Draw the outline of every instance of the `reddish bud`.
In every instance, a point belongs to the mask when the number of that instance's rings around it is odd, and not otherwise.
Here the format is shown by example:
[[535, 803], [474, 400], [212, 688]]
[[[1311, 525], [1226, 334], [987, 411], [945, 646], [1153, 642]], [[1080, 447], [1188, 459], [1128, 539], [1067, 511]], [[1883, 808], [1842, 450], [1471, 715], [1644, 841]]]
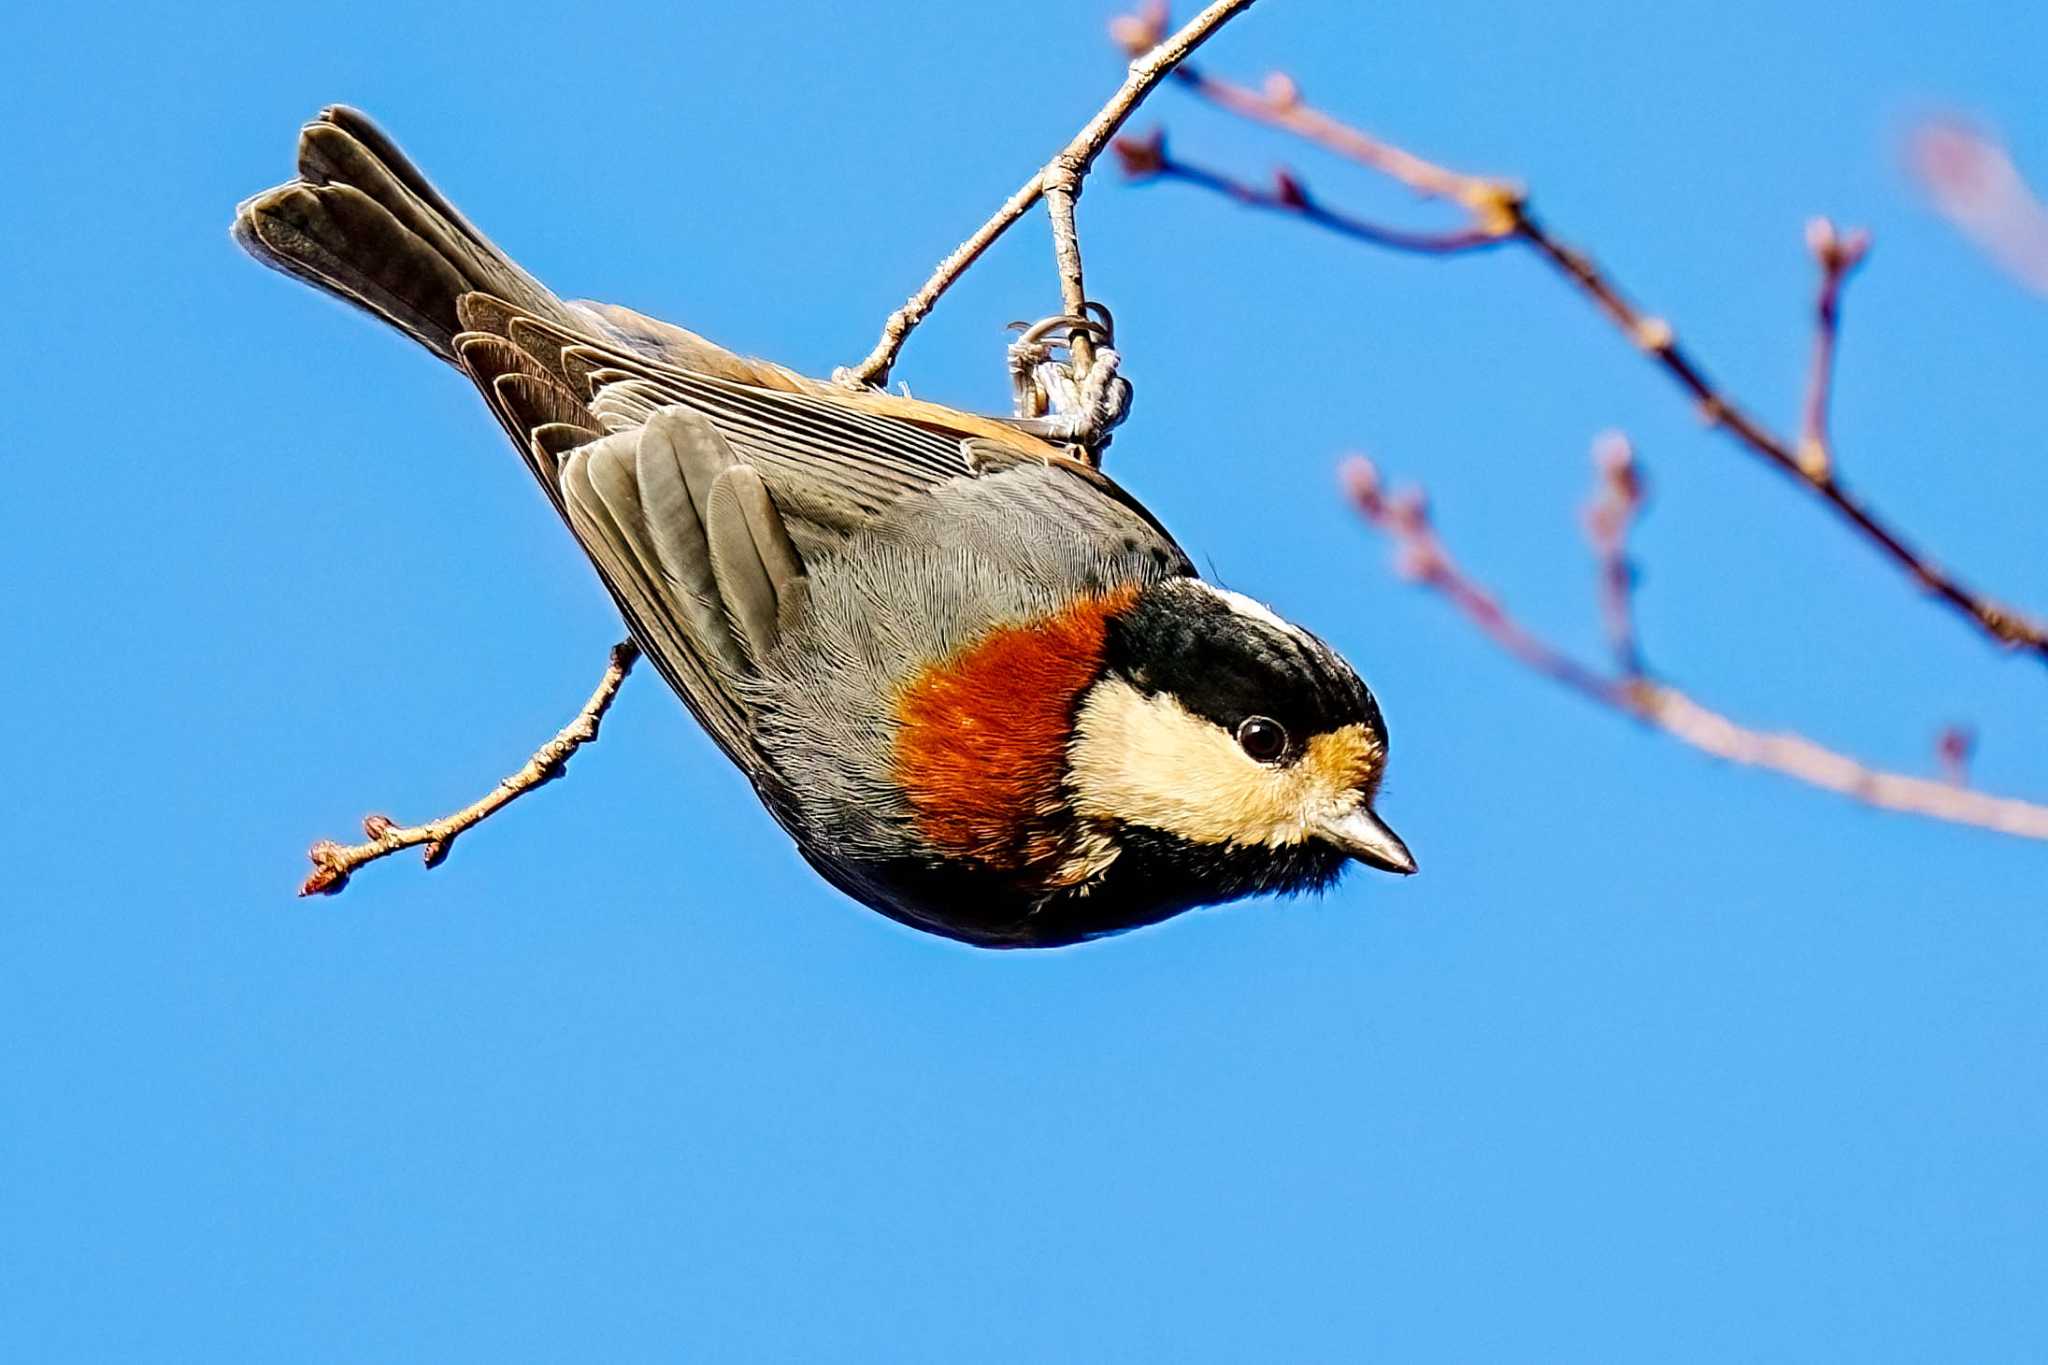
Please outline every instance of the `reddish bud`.
[[1387, 499], [1387, 507], [1390, 521], [1396, 530], [1405, 535], [1414, 536], [1427, 535], [1431, 526], [1429, 506], [1426, 494], [1419, 488], [1407, 488]]
[[1162, 173], [1167, 165], [1165, 134], [1160, 128], [1145, 134], [1120, 137], [1112, 141], [1112, 149], [1118, 159], [1121, 171], [1129, 178], [1141, 179]]
[[1108, 26], [1112, 38], [1132, 59], [1144, 55], [1165, 39], [1170, 19], [1168, 5], [1162, 0], [1152, 0], [1135, 13], [1115, 17]]
[[1968, 780], [1968, 766], [1976, 745], [1976, 736], [1973, 728], [1965, 725], [1951, 725], [1944, 728], [1937, 737], [1936, 756], [1945, 778], [1957, 785], [1966, 785]]
[[1857, 265], [1869, 249], [1871, 239], [1868, 230], [1858, 228], [1843, 232], [1827, 217], [1817, 217], [1808, 221], [1806, 229], [1806, 241], [1808, 248], [1825, 271], [1835, 274], [1845, 273]]
[[1342, 460], [1339, 467], [1339, 479], [1348, 496], [1369, 511], [1377, 510], [1381, 502], [1381, 480], [1377, 468], [1370, 459], [1362, 454], [1351, 454]]
[[1287, 112], [1298, 106], [1301, 99], [1301, 93], [1297, 82], [1287, 74], [1275, 71], [1266, 77], [1263, 87], [1264, 99], [1277, 112]]
[[1405, 580], [1413, 582], [1432, 581], [1443, 576], [1446, 566], [1441, 553], [1434, 544], [1426, 540], [1409, 539], [1401, 541], [1395, 557], [1395, 572]]
[[1309, 198], [1303, 183], [1288, 168], [1279, 168], [1274, 175], [1274, 196], [1277, 202], [1291, 209], [1306, 209], [1309, 204]]
[[1624, 432], [1610, 431], [1596, 437], [1593, 447], [1593, 457], [1601, 484], [1609, 496], [1624, 506], [1631, 509], [1641, 502], [1645, 489], [1644, 479], [1631, 442]]

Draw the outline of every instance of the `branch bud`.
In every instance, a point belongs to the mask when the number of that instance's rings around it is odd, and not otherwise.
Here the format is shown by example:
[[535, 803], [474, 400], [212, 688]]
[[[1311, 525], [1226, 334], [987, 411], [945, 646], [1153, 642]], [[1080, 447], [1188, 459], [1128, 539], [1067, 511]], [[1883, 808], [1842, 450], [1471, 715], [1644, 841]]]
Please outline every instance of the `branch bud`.
[[1346, 494], [1368, 514], [1376, 516], [1384, 510], [1381, 477], [1374, 463], [1365, 455], [1354, 453], [1343, 459], [1339, 467], [1339, 477]]
[[1826, 216], [1810, 219], [1806, 227], [1806, 245], [1825, 273], [1832, 275], [1845, 274], [1860, 262], [1869, 249], [1871, 239], [1868, 231], [1860, 228], [1842, 232]]
[[1664, 319], [1644, 316], [1635, 326], [1634, 339], [1639, 348], [1647, 352], [1656, 353], [1668, 351], [1674, 343], [1675, 334], [1671, 325]]
[[1117, 16], [1110, 21], [1109, 30], [1112, 40], [1120, 46], [1129, 57], [1137, 58], [1157, 47], [1166, 37], [1170, 20], [1169, 8], [1165, 0], [1151, 0], [1136, 13]]
[[1167, 166], [1166, 142], [1163, 130], [1156, 128], [1148, 133], [1116, 138], [1111, 144], [1124, 176], [1133, 179], [1142, 179], [1161, 174]]
[[1945, 779], [1960, 787], [1968, 784], [1968, 766], [1976, 745], [1976, 735], [1973, 728], [1966, 725], [1952, 724], [1944, 728], [1937, 737], [1936, 755]]
[[1263, 92], [1266, 103], [1273, 111], [1283, 113], [1293, 111], [1301, 102], [1301, 93], [1298, 84], [1292, 77], [1283, 72], [1276, 71], [1269, 74], [1264, 81]]

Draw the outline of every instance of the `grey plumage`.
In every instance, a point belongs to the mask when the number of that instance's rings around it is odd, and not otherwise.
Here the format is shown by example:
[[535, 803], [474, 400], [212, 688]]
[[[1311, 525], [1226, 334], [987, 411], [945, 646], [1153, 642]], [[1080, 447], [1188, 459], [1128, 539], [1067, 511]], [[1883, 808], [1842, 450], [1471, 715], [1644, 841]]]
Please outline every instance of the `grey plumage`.
[[657, 413], [640, 431], [634, 449], [633, 467], [638, 481], [645, 524], [662, 567], [669, 598], [689, 622], [692, 635], [732, 673], [744, 670], [747, 662], [731, 630], [713, 568], [707, 510], [717, 476], [735, 464], [735, 457], [710, 424], [684, 408], [672, 407]]
[[878, 860], [899, 854], [916, 818], [893, 774], [892, 732], [871, 718], [892, 715], [908, 661], [946, 659], [997, 623], [1040, 619], [1068, 607], [1079, 592], [1153, 583], [1194, 572], [1185, 555], [1134, 513], [1104, 500], [1061, 468], [1027, 461], [979, 478], [961, 478], [925, 497], [907, 500], [869, 525], [832, 557], [814, 562], [801, 627], [762, 663], [762, 690], [776, 699], [757, 719], [762, 743], [784, 765], [800, 819], [832, 826], [847, 850]]
[[742, 641], [749, 664], [758, 666], [779, 644], [781, 620], [795, 608], [804, 578], [804, 567], [758, 471], [736, 464], [718, 474], [704, 518], [718, 595]]
[[[297, 180], [239, 205], [234, 235], [261, 260], [381, 316], [469, 375], [584, 548], [641, 645], [713, 738], [746, 770], [780, 813], [800, 806], [824, 818], [823, 800], [864, 800], [886, 826], [899, 816], [825, 772], [807, 754], [855, 753], [853, 788], [877, 779], [887, 734], [848, 734], [825, 703], [829, 684], [867, 690], [861, 714], [888, 714], [881, 692], [909, 659], [937, 657], [995, 622], [1043, 613], [1071, 588], [1075, 553], [1107, 582], [1192, 571], [1173, 541], [1112, 483], [1043, 442], [967, 414], [879, 394], [851, 394], [727, 352], [692, 333], [615, 306], [564, 302], [518, 267], [461, 215], [363, 114], [336, 106], [301, 131]], [[780, 688], [807, 695], [770, 724], [761, 699]], [[942, 588], [965, 574], [978, 591], [954, 600]], [[958, 518], [962, 529], [925, 545], [930, 526]], [[879, 626], [870, 605], [879, 595], [891, 603]]]

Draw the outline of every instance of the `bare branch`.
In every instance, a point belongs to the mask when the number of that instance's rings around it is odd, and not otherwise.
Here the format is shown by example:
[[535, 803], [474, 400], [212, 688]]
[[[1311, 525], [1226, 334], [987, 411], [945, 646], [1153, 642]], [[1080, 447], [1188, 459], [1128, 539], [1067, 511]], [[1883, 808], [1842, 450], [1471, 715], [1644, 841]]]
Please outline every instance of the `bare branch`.
[[[1066, 312], [1082, 316], [1086, 302], [1072, 205], [1091, 166], [1139, 103], [1173, 70], [1222, 25], [1251, 6], [1254, 0], [1214, 0], [1178, 31], [1135, 56], [1123, 85], [1070, 143], [1007, 200], [990, 219], [942, 261], [925, 284], [886, 320], [881, 337], [872, 351], [856, 365], [835, 373], [836, 381], [855, 387], [885, 384], [905, 340], [947, 290], [983, 252], [1044, 195], [1051, 194], [1056, 256]], [[1075, 348], [1076, 369], [1085, 369], [1087, 339], [1082, 337]]]
[[641, 652], [631, 640], [613, 646], [602, 680], [574, 720], [545, 744], [521, 767], [481, 799], [446, 817], [419, 826], [399, 826], [386, 817], [375, 814], [364, 819], [365, 843], [347, 846], [323, 840], [308, 850], [314, 869], [300, 889], [300, 896], [339, 893], [358, 868], [404, 849], [423, 845], [425, 866], [434, 867], [445, 859], [457, 837], [513, 801], [561, 775], [570, 757], [582, 746], [596, 738], [602, 719]]
[[1419, 492], [1387, 493], [1370, 461], [1355, 456], [1345, 462], [1342, 473], [1349, 497], [1368, 522], [1395, 539], [1397, 571], [1444, 597], [1495, 643], [1535, 671], [1611, 710], [1632, 717], [1696, 749], [1741, 765], [1764, 769], [1878, 807], [2027, 838], [2048, 840], [2048, 805], [1981, 793], [1951, 781], [1930, 779], [1876, 769], [1796, 734], [1762, 732], [1744, 727], [1668, 685], [1638, 677], [1610, 677], [1582, 663], [1517, 622], [1486, 589], [1466, 575], [1442, 545]]
[[[1175, 78], [1206, 101], [1251, 120], [1295, 134], [1397, 180], [1424, 195], [1454, 201], [1467, 211], [1472, 232], [1525, 245], [1568, 281], [1640, 351], [1695, 400], [1704, 419], [1799, 483], [1912, 579], [1999, 644], [2048, 659], [2048, 625], [1962, 583], [1843, 486], [1831, 459], [1802, 461], [1799, 446], [1768, 427], [1709, 377], [1701, 362], [1680, 345], [1672, 325], [1642, 311], [1592, 259], [1555, 236], [1532, 214], [1526, 194], [1514, 183], [1450, 171], [1382, 141], [1305, 104], [1295, 83], [1285, 76], [1270, 77], [1263, 91], [1225, 81], [1183, 64]], [[1204, 185], [1253, 206], [1290, 214], [1329, 229], [1331, 213], [1308, 214], [1285, 196], [1245, 196], [1226, 177], [1171, 176]], [[1123, 42], [1145, 18], [1124, 19], [1115, 30]], [[1296, 197], [1311, 203], [1304, 189]]]

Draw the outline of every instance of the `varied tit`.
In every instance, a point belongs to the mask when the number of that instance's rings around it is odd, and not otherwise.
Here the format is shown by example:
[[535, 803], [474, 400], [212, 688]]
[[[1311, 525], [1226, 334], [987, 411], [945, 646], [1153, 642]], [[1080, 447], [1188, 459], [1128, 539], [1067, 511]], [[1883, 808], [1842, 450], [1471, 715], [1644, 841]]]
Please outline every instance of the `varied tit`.
[[332, 107], [301, 131], [297, 179], [240, 205], [234, 234], [258, 258], [366, 309], [403, 330], [473, 380], [595, 566], [643, 650], [820, 874], [852, 897], [918, 929], [993, 948], [1054, 946], [1143, 925], [1202, 904], [1327, 886], [1350, 859], [1402, 874], [1416, 865], [1372, 809], [1386, 756], [1386, 728], [1370, 691], [1332, 649], [1251, 600], [1202, 582], [1188, 557], [1141, 505], [1095, 469], [1014, 425], [872, 390], [854, 391], [731, 354], [691, 333], [619, 307], [562, 301], [496, 250], [360, 112]]

